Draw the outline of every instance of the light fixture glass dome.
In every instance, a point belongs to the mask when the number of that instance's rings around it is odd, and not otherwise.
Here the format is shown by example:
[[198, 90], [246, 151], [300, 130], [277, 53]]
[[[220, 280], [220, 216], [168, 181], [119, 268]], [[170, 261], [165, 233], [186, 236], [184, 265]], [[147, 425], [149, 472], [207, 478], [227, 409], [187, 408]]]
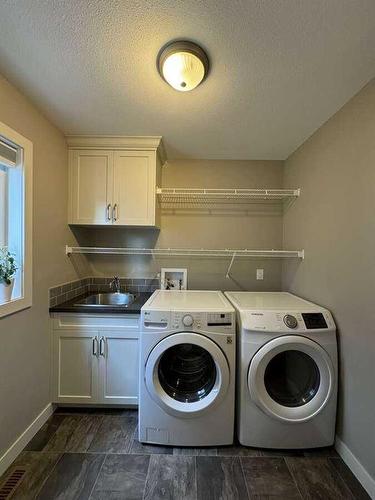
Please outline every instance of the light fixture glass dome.
[[181, 91], [188, 91], [193, 89], [199, 85], [203, 79], [205, 74], [204, 66], [201, 60], [196, 56], [187, 52], [178, 52], [169, 56], [165, 61], [162, 69], [165, 80], [175, 89]]
[[208, 68], [208, 59], [203, 49], [191, 42], [181, 41], [171, 43], [164, 48], [159, 55], [158, 60], [158, 68], [160, 73], [164, 80], [176, 90], [185, 92], [194, 89], [203, 81], [207, 74]]

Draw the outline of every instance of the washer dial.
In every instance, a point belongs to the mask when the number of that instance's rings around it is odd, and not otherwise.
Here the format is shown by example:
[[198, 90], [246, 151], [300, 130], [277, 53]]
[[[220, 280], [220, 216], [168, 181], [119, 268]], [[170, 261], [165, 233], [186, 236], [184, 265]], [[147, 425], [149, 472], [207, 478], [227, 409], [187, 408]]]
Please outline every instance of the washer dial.
[[288, 328], [294, 329], [297, 328], [298, 324], [297, 318], [292, 315], [288, 314], [284, 316], [283, 320], [285, 324]]
[[185, 315], [182, 319], [182, 321], [183, 325], [187, 327], [191, 327], [193, 325], [194, 321], [193, 317], [190, 315]]

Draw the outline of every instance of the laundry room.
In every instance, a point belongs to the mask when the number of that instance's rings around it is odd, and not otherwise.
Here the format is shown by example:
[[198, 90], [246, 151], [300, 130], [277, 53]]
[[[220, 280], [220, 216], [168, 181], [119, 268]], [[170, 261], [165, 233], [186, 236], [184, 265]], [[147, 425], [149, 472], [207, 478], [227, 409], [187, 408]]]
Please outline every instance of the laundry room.
[[207, 2], [157, 0], [153, 2], [6, 0], [0, 3], [0, 339], [0, 499], [240, 499], [262, 498], [375, 499], [375, 405], [372, 367], [375, 356], [373, 291], [375, 284], [374, 248], [375, 152], [375, 3], [371, 0]]

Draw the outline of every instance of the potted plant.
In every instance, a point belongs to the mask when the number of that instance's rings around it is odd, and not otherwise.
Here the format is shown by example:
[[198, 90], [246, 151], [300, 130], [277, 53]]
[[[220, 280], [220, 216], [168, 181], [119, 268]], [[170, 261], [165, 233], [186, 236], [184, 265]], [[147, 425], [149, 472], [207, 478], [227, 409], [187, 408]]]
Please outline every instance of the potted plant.
[[7, 247], [0, 247], [0, 303], [10, 302], [11, 298], [14, 284], [14, 278], [17, 270], [17, 266], [14, 255], [8, 251]]

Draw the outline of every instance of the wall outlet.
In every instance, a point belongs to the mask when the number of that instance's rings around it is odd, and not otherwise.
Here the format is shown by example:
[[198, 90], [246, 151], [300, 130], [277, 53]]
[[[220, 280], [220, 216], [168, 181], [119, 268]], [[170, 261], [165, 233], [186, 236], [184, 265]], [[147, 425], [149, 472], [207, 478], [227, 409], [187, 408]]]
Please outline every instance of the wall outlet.
[[264, 269], [257, 269], [256, 272], [256, 279], [259, 280], [263, 280], [264, 278]]

